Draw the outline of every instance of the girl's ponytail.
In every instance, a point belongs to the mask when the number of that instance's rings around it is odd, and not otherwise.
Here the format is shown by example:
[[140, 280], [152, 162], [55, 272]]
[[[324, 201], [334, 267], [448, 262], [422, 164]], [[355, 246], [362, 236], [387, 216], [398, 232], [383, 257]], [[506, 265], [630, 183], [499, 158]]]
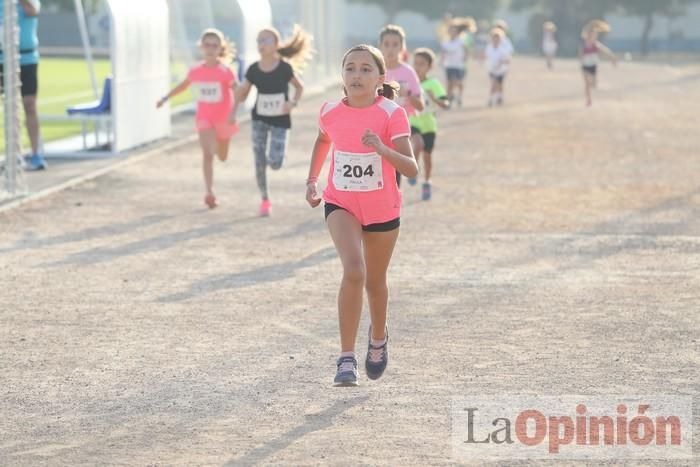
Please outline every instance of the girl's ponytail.
[[398, 95], [399, 90], [401, 86], [395, 81], [391, 81], [389, 82], [384, 82], [382, 88], [378, 89], [378, 94], [390, 100], [394, 100]]
[[283, 57], [289, 60], [294, 69], [299, 72], [304, 69], [307, 64], [313, 56], [312, 41], [312, 36], [298, 25], [295, 24], [292, 35], [285, 43], [280, 43], [279, 37], [279, 33], [275, 34], [278, 39], [278, 53]]

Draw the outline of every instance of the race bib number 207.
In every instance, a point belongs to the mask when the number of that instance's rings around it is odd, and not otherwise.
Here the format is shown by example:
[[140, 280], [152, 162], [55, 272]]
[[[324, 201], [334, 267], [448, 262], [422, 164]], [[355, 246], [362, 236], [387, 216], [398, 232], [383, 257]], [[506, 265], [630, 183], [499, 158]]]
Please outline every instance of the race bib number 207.
[[207, 103], [212, 104], [221, 102], [223, 97], [221, 83], [217, 82], [200, 82], [196, 83], [195, 92], [196, 98], [198, 102], [203, 103]]

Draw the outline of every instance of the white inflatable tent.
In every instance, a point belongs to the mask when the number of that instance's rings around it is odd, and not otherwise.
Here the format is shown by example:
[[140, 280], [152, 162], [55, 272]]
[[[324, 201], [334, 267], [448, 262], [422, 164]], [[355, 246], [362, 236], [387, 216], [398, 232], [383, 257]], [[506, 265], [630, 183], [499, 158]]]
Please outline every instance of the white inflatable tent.
[[[40, 115], [41, 121], [80, 121], [83, 125], [82, 151], [77, 137], [45, 144], [44, 151], [47, 155], [69, 156], [74, 155], [115, 155], [168, 136], [170, 132], [170, 117], [167, 111], [161, 111], [155, 108], [155, 103], [169, 88], [170, 47], [169, 26], [169, 8], [166, 0], [104, 0], [109, 17], [109, 33], [111, 70], [110, 109], [108, 114]], [[103, 91], [103, 83], [96, 83], [93, 60], [87, 31], [85, 14], [81, 0], [75, 0], [76, 16], [82, 37], [85, 59], [89, 72], [95, 98], [99, 100]], [[91, 150], [85, 154], [85, 149], [101, 145], [98, 136], [105, 133], [109, 144], [107, 150]], [[96, 126], [93, 143], [86, 128], [91, 123]]]
[[170, 135], [170, 116], [168, 112], [156, 109], [155, 103], [170, 88], [169, 75], [169, 12], [166, 0], [107, 0], [112, 23], [111, 35], [112, 85], [112, 153], [119, 153]]
[[242, 25], [241, 44], [239, 44], [239, 53], [248, 66], [259, 58], [257, 50], [257, 35], [260, 30], [272, 24], [272, 15], [269, 1], [249, 0], [237, 0], [242, 13], [244, 21]]

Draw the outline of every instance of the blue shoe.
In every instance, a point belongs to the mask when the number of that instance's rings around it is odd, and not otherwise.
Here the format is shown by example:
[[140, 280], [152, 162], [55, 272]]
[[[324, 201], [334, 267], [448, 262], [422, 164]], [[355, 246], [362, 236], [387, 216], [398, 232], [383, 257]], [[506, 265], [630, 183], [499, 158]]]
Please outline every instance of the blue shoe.
[[334, 381], [334, 386], [340, 387], [343, 386], [358, 386], [358, 379], [357, 360], [353, 357], [348, 356], [344, 357], [340, 357], [337, 361], [337, 372]]
[[45, 160], [41, 155], [37, 154], [33, 154], [30, 159], [29, 164], [29, 169], [32, 170], [42, 170], [47, 169], [48, 165]]
[[422, 200], [424, 201], [428, 201], [430, 200], [432, 195], [431, 191], [431, 187], [432, 188], [430, 183], [423, 183], [422, 188]]
[[410, 186], [415, 186], [417, 183], [417, 179], [415, 178], [410, 178], [409, 177], [408, 182]]
[[368, 350], [365, 362], [365, 367], [366, 373], [369, 379], [375, 380], [380, 378], [385, 370], [388, 363], [388, 329], [385, 330], [386, 341], [381, 347], [374, 347], [371, 342], [371, 326], [370, 326]]

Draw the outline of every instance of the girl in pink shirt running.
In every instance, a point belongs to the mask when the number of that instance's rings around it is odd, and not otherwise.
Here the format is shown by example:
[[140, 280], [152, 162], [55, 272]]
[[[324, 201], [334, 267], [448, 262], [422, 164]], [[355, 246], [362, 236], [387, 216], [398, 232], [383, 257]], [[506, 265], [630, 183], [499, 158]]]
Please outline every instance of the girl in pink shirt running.
[[[405, 110], [409, 117], [416, 115], [424, 109], [424, 104], [420, 82], [414, 69], [404, 60], [407, 56], [405, 31], [398, 25], [387, 25], [380, 31], [379, 42], [379, 47], [383, 55], [386, 65], [386, 81], [397, 81], [400, 87], [399, 91], [398, 102]], [[419, 154], [424, 148], [424, 142], [420, 132], [416, 127], [411, 127], [411, 135], [410, 140], [414, 153]], [[413, 177], [409, 179], [410, 185], [415, 185], [416, 181]], [[396, 172], [397, 182], [400, 186], [400, 173]]]
[[213, 160], [215, 153], [221, 161], [227, 160], [230, 140], [237, 131], [236, 108], [233, 91], [236, 85], [236, 77], [228, 65], [233, 57], [232, 46], [225, 38], [222, 32], [216, 29], [206, 29], [202, 35], [199, 42], [204, 61], [190, 69], [186, 79], [158, 101], [157, 107], [161, 107], [172, 97], [186, 90], [192, 84], [197, 102], [196, 125], [203, 156], [203, 169], [206, 193], [204, 202], [211, 210], [218, 205], [213, 190]]
[[338, 298], [341, 350], [334, 382], [335, 386], [356, 386], [358, 377], [355, 344], [363, 303], [363, 287], [367, 290], [371, 319], [368, 350], [364, 365], [369, 379], [378, 379], [388, 364], [388, 343], [387, 318], [388, 292], [386, 274], [399, 233], [401, 197], [395, 178], [396, 171], [413, 178], [419, 171], [410, 143], [410, 129], [405, 109], [392, 100], [397, 89], [396, 83], [386, 84], [386, 66], [380, 50], [368, 45], [358, 45], [346, 52], [342, 62], [342, 77], [346, 97], [339, 101], [323, 103], [319, 118], [319, 133], [314, 146], [307, 182], [306, 200], [313, 208], [320, 204], [317, 181], [331, 147], [331, 164], [323, 196], [327, 225], [343, 265], [343, 275]]

